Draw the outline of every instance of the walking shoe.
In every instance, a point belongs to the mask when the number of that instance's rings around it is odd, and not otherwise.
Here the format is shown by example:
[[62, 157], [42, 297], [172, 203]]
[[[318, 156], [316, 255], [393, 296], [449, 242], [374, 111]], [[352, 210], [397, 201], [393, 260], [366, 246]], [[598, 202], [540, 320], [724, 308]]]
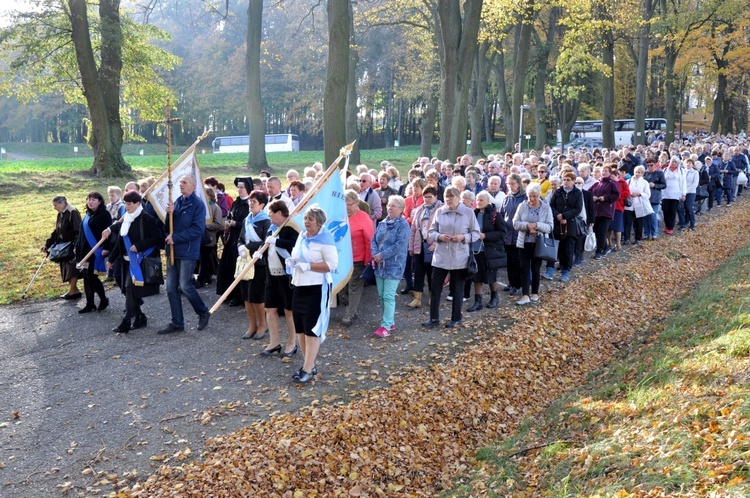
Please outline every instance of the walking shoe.
[[674, 230], [672, 229], [665, 228], [664, 231], [667, 234], [672, 235], [674, 232]]
[[[197, 327], [198, 332], [199, 331], [205, 329], [209, 322], [210, 316], [210, 312], [209, 314], [208, 312], [201, 315], [199, 315], [199, 323]], [[260, 337], [256, 337], [256, 339], [260, 339]]]
[[393, 332], [397, 329], [396, 328], [395, 324], [394, 324], [389, 327], [388, 328], [389, 332]]
[[576, 261], [572, 264], [574, 265], [572, 266], [579, 267], [584, 263], [581, 261]]
[[529, 300], [532, 302], [538, 302], [539, 300], [539, 296], [536, 294], [531, 294]]
[[446, 299], [447, 301], [452, 302], [453, 300], [453, 296], [449, 295], [448, 295]]
[[611, 253], [611, 248], [609, 247], [607, 247], [604, 252], [603, 255], [604, 256], [605, 256]]
[[525, 305], [530, 303], [531, 301], [529, 297], [527, 296], [523, 296], [522, 298], [517, 301], [516, 300], [516, 305]]
[[548, 280], [553, 280], [554, 278], [554, 267], [550, 266], [547, 266], [545, 273], [541, 276], [544, 278]]
[[600, 260], [602, 259], [602, 255], [600, 254], [596, 254], [594, 259], [596, 260]]
[[347, 316], [346, 316], [341, 319], [341, 323], [346, 326], [348, 326], [352, 324], [353, 320], [351, 317]]
[[386, 328], [382, 326], [380, 327], [374, 331], [374, 335], [381, 338], [385, 338], [391, 336], [390, 331]]
[[563, 270], [560, 279], [563, 282], [567, 282], [569, 279], [569, 270]]
[[169, 323], [167, 327], [158, 331], [157, 330], [157, 334], [162, 335], [174, 333], [178, 332], [182, 332], [184, 331], [184, 327], [180, 327], [175, 325], [171, 323]]

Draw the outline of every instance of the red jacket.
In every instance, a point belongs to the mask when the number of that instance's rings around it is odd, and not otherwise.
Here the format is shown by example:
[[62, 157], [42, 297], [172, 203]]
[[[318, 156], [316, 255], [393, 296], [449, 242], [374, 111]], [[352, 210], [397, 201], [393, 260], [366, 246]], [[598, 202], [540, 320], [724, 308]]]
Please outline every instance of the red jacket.
[[353, 258], [353, 262], [368, 262], [372, 259], [371, 250], [371, 242], [374, 235], [374, 228], [372, 219], [363, 211], [359, 210], [353, 216], [349, 216], [348, 219], [351, 232], [351, 238]]
[[618, 178], [618, 183], [620, 194], [619, 198], [615, 204], [615, 210], [618, 211], [623, 212], [625, 207], [624, 204], [625, 199], [629, 198], [631, 194], [628, 184], [622, 177]]

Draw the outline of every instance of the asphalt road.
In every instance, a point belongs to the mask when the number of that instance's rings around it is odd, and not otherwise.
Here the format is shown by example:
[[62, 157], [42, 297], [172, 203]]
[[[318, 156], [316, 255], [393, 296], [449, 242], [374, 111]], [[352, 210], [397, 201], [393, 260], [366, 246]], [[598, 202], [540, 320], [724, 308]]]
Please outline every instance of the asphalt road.
[[[319, 373], [313, 385], [301, 387], [291, 382], [291, 374], [302, 365], [301, 354], [289, 360], [256, 356], [268, 342], [239, 339], [247, 327], [244, 309], [223, 306], [212, 317], [209, 326], [202, 332], [196, 331], [197, 318], [185, 299], [186, 332], [163, 337], [155, 333], [169, 322], [169, 310], [165, 292], [145, 300], [149, 327], [125, 335], [110, 332], [123, 315], [124, 299], [116, 288], [108, 291], [111, 303], [107, 310], [80, 316], [76, 311], [85, 304], [58, 300], [0, 307], [0, 497], [68, 496], [106, 494], [146, 477], [164, 463], [199, 457], [209, 438], [250, 424], [278, 412], [305, 409], [317, 404], [346, 402], [362, 390], [383, 388], [405, 371], [443, 360], [468, 345], [503, 328], [496, 321], [503, 318], [507, 296], [497, 310], [464, 315], [469, 327], [457, 331], [442, 328], [426, 331], [418, 325], [428, 316], [426, 307], [414, 312], [405, 307], [407, 296], [398, 296], [396, 322], [399, 331], [386, 340], [371, 335], [379, 323], [380, 311], [374, 286], [366, 287], [357, 321], [347, 329], [338, 324], [344, 309], [333, 309], [331, 330], [319, 356]], [[212, 287], [199, 290], [209, 306], [217, 299]], [[448, 302], [443, 302], [442, 318], [449, 318]]]

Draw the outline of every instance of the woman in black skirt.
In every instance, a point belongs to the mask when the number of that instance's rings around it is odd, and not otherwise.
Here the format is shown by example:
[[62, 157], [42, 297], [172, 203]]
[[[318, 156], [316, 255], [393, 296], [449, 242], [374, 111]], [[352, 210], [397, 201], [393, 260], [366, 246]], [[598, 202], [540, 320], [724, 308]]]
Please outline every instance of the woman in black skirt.
[[[82, 221], [76, 245], [76, 261], [80, 262], [101, 239], [103, 231], [108, 228], [112, 221], [111, 215], [107, 210], [103, 196], [98, 192], [91, 192], [87, 198], [87, 204], [86, 215]], [[88, 259], [83, 265], [78, 265], [83, 276], [86, 305], [77, 312], [83, 314], [96, 310], [101, 311], [105, 309], [109, 303], [103, 284], [98, 275], [107, 275], [107, 271], [104, 251], [108, 249], [105, 243], [96, 250], [93, 256]], [[98, 309], [94, 302], [95, 294], [99, 296], [99, 304]]]
[[[255, 264], [253, 279], [240, 282], [241, 293], [249, 323], [249, 328], [241, 338], [259, 340], [266, 336], [267, 329], [265, 310], [266, 262], [258, 253], [259, 257]], [[265, 207], [268, 201], [268, 197], [263, 191], [253, 191], [248, 198], [250, 213], [245, 219], [239, 238], [238, 247], [238, 254], [243, 257], [250, 255], [254, 258], [258, 250], [263, 244], [271, 222]]]
[[[238, 178], [234, 180], [239, 195], [234, 201], [226, 218], [225, 224], [226, 236], [223, 240], [223, 250], [217, 273], [217, 282], [216, 293], [221, 296], [234, 281], [234, 276], [238, 254], [237, 246], [238, 246], [240, 233], [244, 225], [244, 221], [249, 212], [249, 193], [252, 188], [252, 179], [248, 177]], [[227, 301], [230, 306], [237, 306], [242, 304], [240, 289], [238, 285], [228, 297]]]

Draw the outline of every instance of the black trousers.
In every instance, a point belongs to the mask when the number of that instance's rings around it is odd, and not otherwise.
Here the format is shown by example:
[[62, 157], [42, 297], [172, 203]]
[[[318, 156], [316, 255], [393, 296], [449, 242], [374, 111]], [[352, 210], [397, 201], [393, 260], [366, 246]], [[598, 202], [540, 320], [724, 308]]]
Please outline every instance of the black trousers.
[[561, 270], [571, 271], [574, 260], [577, 237], [573, 237], [569, 235], [559, 241], [558, 252], [558, 261], [559, 261]]
[[666, 228], [671, 230], [675, 228], [677, 213], [678, 206], [680, 201], [677, 199], [662, 199], [662, 208], [664, 216], [664, 223]]
[[94, 298], [95, 294], [99, 296], [100, 300], [105, 300], [105, 290], [103, 284], [99, 278], [99, 276], [94, 273], [93, 267], [93, 261], [89, 261], [89, 268], [82, 271], [86, 301], [86, 305], [94, 305]]
[[509, 281], [508, 286], [515, 288], [521, 288], [522, 281], [521, 272], [520, 249], [513, 245], [505, 245], [505, 247], [507, 258], [507, 272]]
[[461, 321], [463, 300], [462, 301], [463, 291], [467, 276], [467, 269], [449, 270], [432, 266], [432, 280], [433, 284], [431, 290], [430, 315], [430, 320], [439, 320], [439, 311], [441, 295], [444, 281], [446, 276], [450, 274], [450, 294], [453, 296], [451, 321]]
[[538, 294], [540, 283], [540, 272], [542, 259], [534, 257], [535, 249], [535, 243], [526, 243], [523, 249], [519, 250], [522, 278], [522, 289], [523, 295], [528, 296], [531, 294]]
[[596, 254], [603, 254], [608, 247], [606, 233], [609, 228], [612, 219], [607, 217], [599, 216], [595, 218], [594, 227], [594, 232], [596, 236], [597, 243]]
[[412, 266], [414, 269], [414, 277], [413, 290], [417, 292], [424, 292], [424, 284], [425, 276], [427, 279], [427, 288], [429, 292], [432, 288], [432, 267], [431, 263], [424, 263], [424, 255], [421, 253], [412, 256], [408, 256], [407, 259], [412, 259]]

